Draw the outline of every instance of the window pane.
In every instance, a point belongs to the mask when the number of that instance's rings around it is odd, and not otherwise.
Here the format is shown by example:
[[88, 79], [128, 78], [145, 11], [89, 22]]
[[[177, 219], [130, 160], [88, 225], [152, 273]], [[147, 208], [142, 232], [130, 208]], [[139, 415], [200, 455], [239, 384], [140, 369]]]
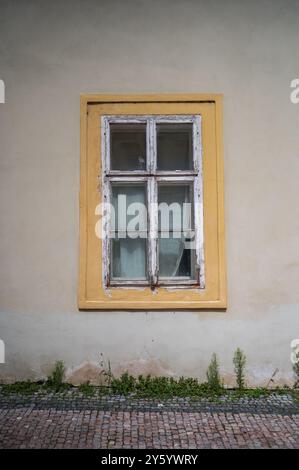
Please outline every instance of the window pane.
[[[130, 231], [134, 230], [145, 231], [147, 230], [147, 218], [146, 195], [146, 183], [131, 183], [112, 183], [112, 204], [114, 209], [115, 221], [115, 230]], [[112, 228], [113, 230], [113, 223]]]
[[138, 238], [133, 239], [128, 237], [121, 239], [117, 238], [112, 240], [112, 278], [118, 278], [131, 280], [136, 279], [147, 279], [146, 239]]
[[195, 279], [195, 257], [194, 234], [193, 183], [187, 183], [183, 184], [179, 183], [159, 183], [158, 188], [159, 218], [158, 231], [159, 229], [159, 276], [168, 278], [173, 277], [187, 277], [191, 279]]
[[[111, 231], [112, 259], [112, 278], [131, 279], [146, 279], [147, 275], [147, 218], [146, 195], [146, 187], [145, 183], [112, 183], [112, 203], [114, 210], [116, 235]], [[113, 229], [113, 223], [111, 228]]]
[[183, 184], [177, 183], [170, 184], [160, 183], [158, 186], [159, 221], [159, 231], [177, 230], [180, 231], [188, 230], [194, 228], [193, 193], [192, 189], [194, 184], [187, 183]]
[[195, 248], [190, 238], [181, 234], [172, 233], [168, 238], [159, 238], [159, 277], [187, 277], [191, 279], [195, 279]]
[[192, 134], [193, 125], [190, 122], [185, 124], [157, 124], [157, 167], [159, 171], [191, 170], [193, 167]]
[[129, 170], [144, 170], [146, 166], [146, 124], [110, 124], [110, 141], [111, 163], [110, 165], [112, 170], [128, 171]]

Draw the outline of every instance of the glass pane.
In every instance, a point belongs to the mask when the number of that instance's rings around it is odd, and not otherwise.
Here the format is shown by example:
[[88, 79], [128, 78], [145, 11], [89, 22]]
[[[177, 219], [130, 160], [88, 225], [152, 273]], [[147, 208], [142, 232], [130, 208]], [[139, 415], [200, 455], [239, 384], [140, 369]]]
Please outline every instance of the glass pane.
[[169, 184], [162, 183], [158, 185], [159, 222], [159, 231], [164, 231], [175, 230], [182, 231], [194, 228], [193, 205], [193, 184], [191, 183], [180, 184], [177, 183]]
[[138, 238], [133, 239], [128, 237], [121, 239], [117, 238], [112, 240], [112, 278], [118, 278], [130, 280], [139, 279], [146, 279], [147, 275], [146, 239]]
[[139, 279], [146, 279], [147, 271], [147, 218], [146, 195], [146, 183], [115, 183], [111, 184], [112, 190], [112, 204], [114, 209], [116, 237], [114, 239], [114, 232], [111, 233], [112, 238], [111, 242], [112, 248], [112, 278], [118, 278], [130, 280]]
[[175, 277], [187, 277], [191, 279], [195, 279], [195, 247], [190, 238], [181, 234], [174, 234], [170, 234], [170, 238], [159, 238], [159, 278], [168, 277], [166, 278]]
[[161, 171], [192, 170], [193, 166], [192, 135], [192, 129], [193, 127], [191, 123], [181, 124], [157, 124], [157, 168]]
[[112, 183], [112, 203], [114, 210], [115, 221], [111, 228], [116, 230], [129, 231], [137, 230], [142, 231], [147, 231], [147, 218], [146, 195], [146, 183], [129, 183]]
[[133, 170], [145, 170], [146, 164], [146, 124], [126, 124], [110, 124], [110, 135], [111, 169], [114, 170], [126, 171]]

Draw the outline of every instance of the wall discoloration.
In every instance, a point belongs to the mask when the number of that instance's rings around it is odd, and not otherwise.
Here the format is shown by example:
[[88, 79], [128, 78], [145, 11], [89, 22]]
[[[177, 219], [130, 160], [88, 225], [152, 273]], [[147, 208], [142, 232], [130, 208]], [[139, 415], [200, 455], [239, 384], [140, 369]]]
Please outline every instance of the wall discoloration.
[[66, 377], [66, 381], [74, 385], [78, 385], [89, 382], [92, 385], [105, 385], [106, 382], [103, 368], [98, 366], [98, 364], [87, 362], [72, 369], [67, 370]]
[[141, 357], [136, 359], [123, 361], [115, 368], [115, 375], [118, 376], [127, 371], [128, 372], [136, 377], [139, 375], [144, 375], [161, 376], [174, 377], [176, 376], [175, 372], [170, 369], [165, 362], [154, 357], [144, 358]]

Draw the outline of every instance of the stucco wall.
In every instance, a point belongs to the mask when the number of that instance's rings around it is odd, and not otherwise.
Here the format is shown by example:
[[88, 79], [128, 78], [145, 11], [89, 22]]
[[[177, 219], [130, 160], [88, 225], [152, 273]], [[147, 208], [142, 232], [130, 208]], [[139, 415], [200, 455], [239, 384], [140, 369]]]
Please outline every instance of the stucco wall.
[[[0, 188], [1, 231], [0, 240], [0, 336], [6, 344], [6, 364], [0, 364], [0, 378], [7, 380], [45, 376], [58, 358], [65, 360], [69, 373], [89, 361], [97, 363], [101, 352], [109, 359], [115, 372], [126, 369], [136, 372], [197, 376], [203, 379], [212, 352], [218, 353], [225, 382], [232, 383], [232, 354], [237, 345], [246, 351], [248, 359], [247, 377], [251, 384], [265, 384], [277, 367], [276, 383], [291, 382], [293, 377], [290, 360], [290, 341], [299, 336], [299, 254], [298, 250], [299, 218], [298, 191], [299, 161], [299, 106], [289, 100], [291, 79], [298, 77], [299, 1], [239, 1], [170, 0], [88, 1], [6, 1], [0, 0], [0, 77], [6, 83], [6, 104], [0, 104], [0, 143], [1, 147]], [[229, 307], [226, 312], [203, 311], [191, 312], [78, 312], [77, 305], [79, 210], [79, 94], [88, 92], [108, 93], [207, 92], [224, 93], [225, 216]]]

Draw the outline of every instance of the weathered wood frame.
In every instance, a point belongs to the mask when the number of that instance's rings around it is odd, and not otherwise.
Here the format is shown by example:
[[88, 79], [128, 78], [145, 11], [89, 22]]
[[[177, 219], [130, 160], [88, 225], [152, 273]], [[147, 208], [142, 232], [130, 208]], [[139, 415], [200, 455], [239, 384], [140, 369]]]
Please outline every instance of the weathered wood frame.
[[[139, 310], [168, 309], [226, 308], [226, 286], [224, 242], [222, 127], [222, 95], [133, 95], [128, 96], [118, 95], [83, 95], [81, 99], [81, 179], [80, 202], [80, 256], [79, 309], [134, 309]], [[100, 121], [103, 116], [139, 117], [153, 115], [173, 122], [174, 116], [202, 116], [203, 167], [198, 170], [203, 172], [203, 199], [205, 252], [205, 287], [200, 289], [196, 286], [159, 286], [156, 290], [141, 285], [106, 288], [103, 279], [103, 248], [95, 233], [95, 226], [98, 222], [96, 206], [105, 196], [102, 186], [103, 171], [100, 157], [101, 145], [104, 129]], [[190, 172], [186, 172], [185, 177], [195, 177]], [[159, 177], [170, 177], [159, 172]], [[142, 177], [142, 172], [134, 175]], [[196, 218], [200, 217], [200, 213], [196, 212]], [[102, 135], [99, 129], [101, 125]]]
[[[106, 202], [111, 204], [111, 183], [116, 182], [125, 182], [146, 183], [147, 193], [149, 232], [147, 247], [148, 273], [148, 280], [138, 279], [116, 279], [111, 277], [111, 241], [108, 234], [111, 230], [107, 230], [103, 240], [103, 259], [102, 263], [103, 283], [105, 287], [119, 286], [150, 285], [152, 289], [160, 285], [177, 285], [189, 287], [194, 285], [204, 289], [204, 258], [202, 172], [201, 115], [181, 116], [159, 116], [151, 115], [149, 116], [102, 116], [101, 126], [102, 130], [102, 185]], [[160, 278], [158, 262], [158, 234], [157, 219], [158, 197], [158, 186], [160, 182], [179, 184], [186, 182], [193, 182], [192, 188], [195, 219], [194, 223], [195, 235], [195, 254], [196, 258], [195, 279], [166, 277]], [[123, 171], [111, 169], [110, 124], [146, 124], [146, 170], [139, 170]], [[159, 123], [174, 124], [188, 123], [192, 125], [192, 170], [157, 171], [157, 127]]]

